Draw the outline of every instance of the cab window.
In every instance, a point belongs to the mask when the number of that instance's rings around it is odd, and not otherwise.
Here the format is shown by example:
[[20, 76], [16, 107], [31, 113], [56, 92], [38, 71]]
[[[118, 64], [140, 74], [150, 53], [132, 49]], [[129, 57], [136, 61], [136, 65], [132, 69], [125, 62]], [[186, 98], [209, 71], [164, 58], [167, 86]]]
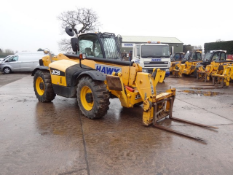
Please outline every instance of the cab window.
[[175, 61], [179, 61], [180, 59], [180, 54], [175, 54], [174, 57]]
[[220, 55], [220, 53], [214, 53], [212, 60], [213, 61], [219, 61]]
[[79, 41], [79, 52], [86, 55], [86, 57], [94, 57], [103, 58], [103, 56], [100, 44], [98, 40], [97, 36], [93, 35], [87, 35], [85, 36], [80, 36]]
[[18, 60], [18, 56], [13, 56], [9, 58], [8, 61], [9, 62], [19, 61]]
[[226, 60], [226, 53], [221, 53], [220, 61], [221, 60], [222, 61]]
[[201, 53], [197, 52], [197, 60], [202, 60]]
[[140, 59], [140, 45], [138, 45], [136, 46], [137, 52], [136, 51], [137, 55], [135, 56], [138, 56]]

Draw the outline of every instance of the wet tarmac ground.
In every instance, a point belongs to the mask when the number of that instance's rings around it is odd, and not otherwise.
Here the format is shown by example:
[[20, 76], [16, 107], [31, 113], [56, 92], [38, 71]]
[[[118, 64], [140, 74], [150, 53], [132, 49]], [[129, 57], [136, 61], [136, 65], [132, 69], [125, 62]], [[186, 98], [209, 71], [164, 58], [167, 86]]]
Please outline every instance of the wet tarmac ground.
[[[118, 99], [112, 99], [107, 115], [98, 120], [90, 120], [81, 115], [77, 104], [76, 99], [69, 99], [57, 96], [52, 103], [39, 103], [34, 94], [33, 87], [33, 78], [29, 74], [22, 75], [12, 74], [10, 75], [0, 75], [0, 175], [30, 175], [34, 174], [75, 175], [171, 175], [188, 175], [192, 174], [199, 175], [233, 175], [233, 89], [232, 82], [229, 88], [214, 88], [211, 83], [199, 82], [195, 79], [187, 77], [179, 78], [166, 78], [165, 83], [158, 85], [157, 91], [162, 92], [171, 87], [177, 88], [177, 95], [174, 103], [173, 116], [191, 121], [218, 127], [216, 131], [178, 122], [174, 122], [169, 119], [162, 121], [161, 125], [205, 139], [206, 144], [151, 127], [142, 126], [142, 106], [131, 109], [122, 108]], [[2, 83], [3, 76], [8, 76], [7, 83]]]

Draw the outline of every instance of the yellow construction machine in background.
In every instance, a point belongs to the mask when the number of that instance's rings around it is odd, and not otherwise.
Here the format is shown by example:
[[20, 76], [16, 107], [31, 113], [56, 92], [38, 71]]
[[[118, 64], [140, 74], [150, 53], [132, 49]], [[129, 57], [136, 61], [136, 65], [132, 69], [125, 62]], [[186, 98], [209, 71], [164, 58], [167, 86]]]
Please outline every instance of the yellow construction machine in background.
[[202, 61], [202, 52], [200, 51], [194, 51], [192, 52], [188, 51], [185, 55], [182, 61], [177, 62], [173, 63], [171, 69], [170, 67], [171, 74], [175, 76], [176, 77], [182, 77], [182, 74], [189, 75], [190, 75], [195, 72], [197, 63]]
[[189, 75], [193, 74], [196, 70], [196, 67], [199, 62], [202, 62], [202, 51], [193, 51], [195, 52], [190, 52], [192, 53], [188, 56], [191, 58], [187, 59], [189, 60], [184, 63], [186, 64], [181, 64], [180, 71], [183, 73], [181, 74]]
[[185, 53], [183, 52], [177, 52], [179, 53], [175, 53], [175, 54], [171, 59], [171, 67], [169, 68], [170, 74], [176, 77], [180, 77], [183, 75], [181, 75], [179, 70], [180, 64], [185, 62], [184, 55], [185, 57]]
[[212, 77], [213, 84], [216, 85], [216, 84], [221, 85], [221, 87], [225, 86], [229, 86], [229, 83], [232, 78], [232, 69], [231, 69], [233, 61], [229, 60], [226, 59], [226, 51], [224, 50], [213, 50], [204, 55], [206, 56], [205, 57], [203, 60], [204, 61], [200, 63], [197, 72], [197, 79], [204, 80], [205, 82], [210, 80]]
[[229, 86], [231, 80], [233, 80], [233, 63], [229, 63], [224, 65], [223, 66], [222, 74], [221, 72], [219, 73], [214, 74], [212, 75], [212, 79], [213, 85], [219, 85], [220, 87]]
[[213, 61], [209, 66], [208, 64], [204, 70], [204, 67], [203, 66], [199, 67], [197, 71], [197, 79], [203, 79], [205, 82], [210, 80], [211, 76], [215, 74], [219, 74], [223, 72], [222, 69], [223, 71], [223, 65], [222, 65], [223, 63]]

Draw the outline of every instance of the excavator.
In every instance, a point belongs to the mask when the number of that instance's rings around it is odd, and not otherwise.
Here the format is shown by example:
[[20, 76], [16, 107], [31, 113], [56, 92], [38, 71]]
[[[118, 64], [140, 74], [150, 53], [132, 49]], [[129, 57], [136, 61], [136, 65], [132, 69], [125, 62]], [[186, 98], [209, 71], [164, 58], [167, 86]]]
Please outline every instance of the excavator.
[[68, 98], [76, 98], [81, 112], [85, 116], [90, 119], [97, 119], [103, 117], [108, 111], [110, 102], [109, 98], [118, 98], [122, 106], [128, 108], [132, 108], [136, 105], [142, 103], [143, 112], [142, 121], [145, 126], [153, 125], [154, 127], [200, 141], [205, 141], [198, 137], [194, 137], [188, 134], [176, 131], [158, 124], [162, 119], [169, 118], [176, 121], [183, 122], [208, 128], [216, 128], [211, 126], [199, 124], [173, 117], [172, 113], [176, 92], [175, 88], [169, 89], [162, 93], [156, 94], [156, 85], [163, 82], [165, 74], [164, 70], [154, 68], [152, 73], [146, 73], [142, 72], [142, 67], [138, 64], [131, 61], [123, 61], [120, 52], [120, 37], [112, 33], [89, 33], [77, 34], [78, 31], [66, 26], [66, 33], [71, 37], [72, 54], [63, 54], [53, 55], [47, 50], [44, 51], [49, 54], [38, 61], [40, 65], [32, 72], [32, 76], [34, 76], [33, 83], [35, 94], [39, 102], [45, 103], [50, 102], [55, 99], [56, 95], [62, 96]]

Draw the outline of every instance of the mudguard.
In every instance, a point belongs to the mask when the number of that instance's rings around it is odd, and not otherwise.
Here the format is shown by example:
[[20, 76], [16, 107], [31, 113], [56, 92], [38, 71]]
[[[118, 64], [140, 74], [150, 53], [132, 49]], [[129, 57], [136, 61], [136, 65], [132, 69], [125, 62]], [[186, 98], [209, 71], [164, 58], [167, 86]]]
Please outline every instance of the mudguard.
[[31, 76], [35, 76], [34, 75], [37, 70], [49, 70], [49, 67], [45, 66], [37, 66], [32, 72]]
[[106, 79], [106, 75], [101, 72], [94, 70], [90, 70], [88, 71], [84, 71], [79, 74], [77, 78], [78, 79], [84, 75], [88, 75], [94, 80], [101, 81], [105, 81]]

